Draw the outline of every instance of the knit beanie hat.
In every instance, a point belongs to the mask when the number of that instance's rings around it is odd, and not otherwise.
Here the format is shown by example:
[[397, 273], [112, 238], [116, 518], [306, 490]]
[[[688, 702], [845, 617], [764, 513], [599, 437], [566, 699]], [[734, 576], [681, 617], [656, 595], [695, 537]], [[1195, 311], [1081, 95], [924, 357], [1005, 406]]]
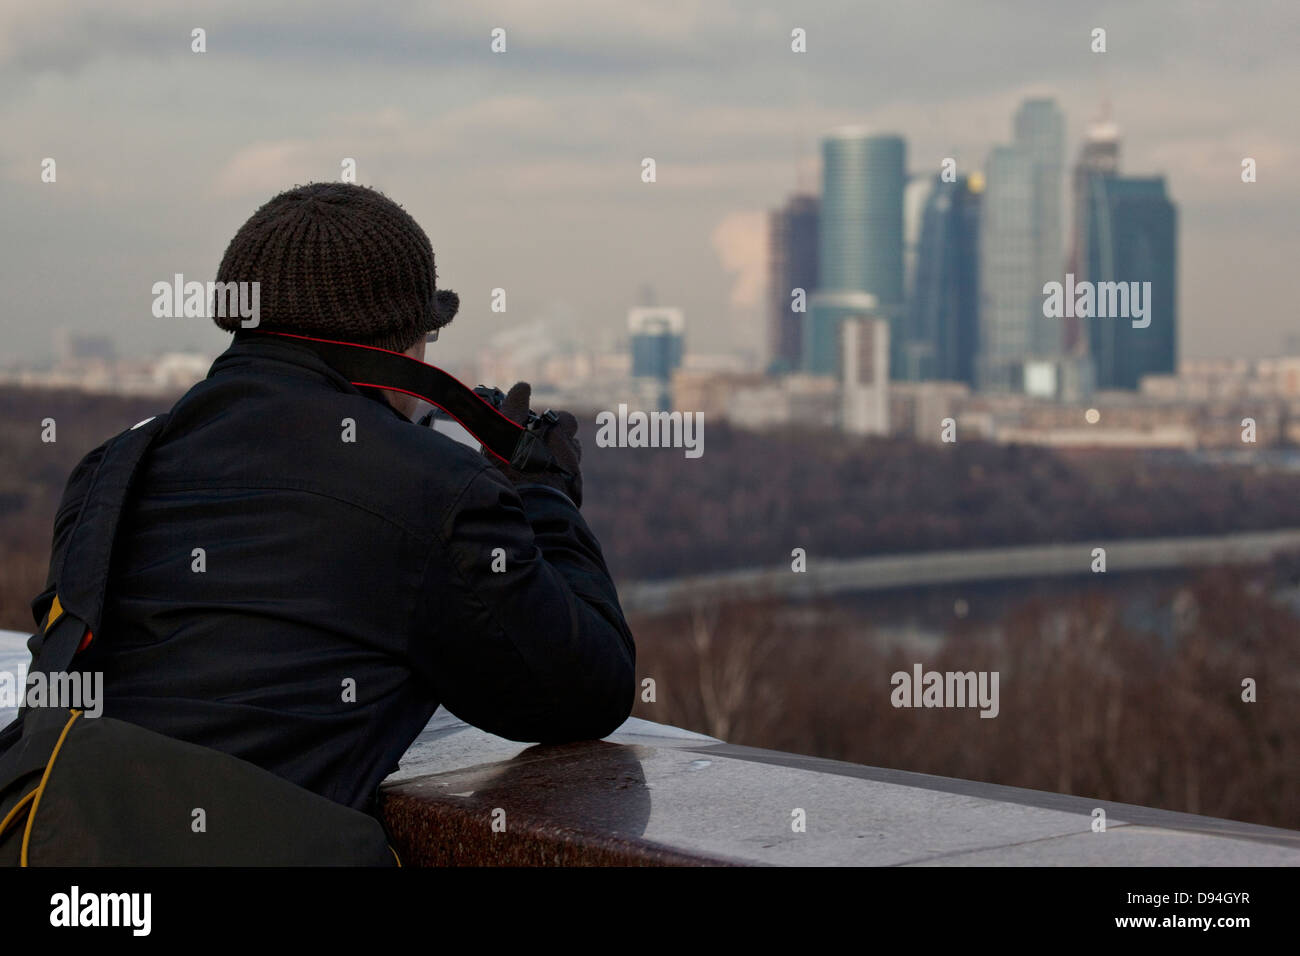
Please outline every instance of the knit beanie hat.
[[[260, 207], [238, 231], [226, 249], [217, 274], [217, 282], [259, 282], [259, 329], [315, 336], [402, 351], [451, 321], [459, 308], [457, 293], [437, 289], [434, 253], [427, 235], [408, 213], [377, 190], [354, 184], [327, 182], [300, 186], [281, 193]], [[240, 328], [240, 315], [215, 316], [217, 326], [232, 332]]]

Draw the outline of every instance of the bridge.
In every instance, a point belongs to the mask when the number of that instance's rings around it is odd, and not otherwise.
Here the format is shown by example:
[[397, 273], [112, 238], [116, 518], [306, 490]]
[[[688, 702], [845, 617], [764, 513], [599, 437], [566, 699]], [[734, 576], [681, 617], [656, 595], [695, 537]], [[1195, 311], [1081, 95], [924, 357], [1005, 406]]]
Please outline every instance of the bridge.
[[847, 559], [819, 558], [815, 553], [807, 555], [807, 571], [794, 573], [789, 563], [773, 568], [753, 568], [658, 581], [633, 582], [619, 587], [623, 610], [653, 613], [691, 606], [699, 602], [738, 601], [769, 597], [784, 600], [823, 597], [837, 594], [959, 584], [1093, 574], [1093, 548], [1105, 548], [1105, 574], [1120, 574], [1266, 562], [1277, 554], [1300, 550], [1300, 528], [1206, 536], [1131, 539], [907, 553]]
[[[867, 766], [735, 745], [682, 729], [631, 718], [607, 739], [556, 746], [530, 746], [483, 733], [440, 708], [383, 786], [383, 814], [405, 865], [653, 865], [900, 866], [1041, 865], [1300, 866], [1300, 832], [1079, 797]], [[0, 631], [0, 666], [21, 684], [27, 662], [24, 634]], [[1105, 812], [1105, 831], [1094, 830], [1094, 810]], [[12, 720], [14, 708], [0, 708], [0, 727]]]

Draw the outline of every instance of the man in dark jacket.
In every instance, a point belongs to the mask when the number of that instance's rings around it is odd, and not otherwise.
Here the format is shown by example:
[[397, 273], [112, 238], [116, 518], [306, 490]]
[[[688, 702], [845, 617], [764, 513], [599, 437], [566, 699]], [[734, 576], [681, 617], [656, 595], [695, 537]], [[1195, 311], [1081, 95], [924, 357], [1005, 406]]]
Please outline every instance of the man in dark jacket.
[[[426, 337], [451, 320], [459, 304], [454, 293], [437, 289], [433, 253], [425, 233], [401, 208], [372, 189], [317, 183], [281, 194], [260, 208], [231, 241], [218, 272], [218, 282], [260, 282], [258, 328], [240, 331], [240, 315], [216, 319], [236, 340], [177, 405], [146, 461], [119, 531], [103, 627], [77, 664], [104, 675], [104, 714], [238, 756], [345, 805], [372, 811], [379, 786], [439, 705], [485, 731], [525, 742], [556, 742], [605, 736], [627, 718], [634, 698], [634, 645], [597, 542], [580, 513], [581, 477], [532, 479], [409, 419], [410, 396], [354, 386], [306, 346], [264, 333], [278, 331], [378, 346], [422, 358]], [[53, 568], [57, 567], [100, 446], [74, 470], [55, 524]], [[577, 463], [576, 421], [566, 414], [547, 440], [556, 456]], [[507, 412], [522, 421], [529, 391], [513, 388]], [[38, 624], [52, 604], [56, 580], [32, 604]]]

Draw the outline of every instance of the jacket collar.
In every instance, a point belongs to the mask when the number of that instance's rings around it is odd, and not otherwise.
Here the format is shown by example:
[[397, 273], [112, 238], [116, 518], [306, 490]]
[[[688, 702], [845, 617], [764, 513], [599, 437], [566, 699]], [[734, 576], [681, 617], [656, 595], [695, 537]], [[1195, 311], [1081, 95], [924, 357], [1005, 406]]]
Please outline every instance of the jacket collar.
[[327, 384], [341, 392], [360, 394], [377, 402], [402, 421], [410, 421], [390, 404], [378, 388], [356, 388], [347, 378], [328, 365], [316, 352], [292, 340], [249, 331], [235, 331], [232, 343], [213, 363], [206, 378], [212, 378], [238, 370], [259, 369]]

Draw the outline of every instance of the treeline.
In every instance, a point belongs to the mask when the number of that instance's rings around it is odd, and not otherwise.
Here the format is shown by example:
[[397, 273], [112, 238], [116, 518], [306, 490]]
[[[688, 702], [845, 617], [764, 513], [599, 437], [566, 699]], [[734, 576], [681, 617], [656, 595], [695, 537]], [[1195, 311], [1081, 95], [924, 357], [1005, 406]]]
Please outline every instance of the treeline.
[[[655, 702], [638, 699], [634, 715], [717, 736], [729, 742], [892, 768], [1070, 794], [1300, 829], [1300, 726], [1296, 720], [1294, 689], [1300, 685], [1300, 651], [1294, 614], [1271, 597], [1281, 588], [1297, 584], [1294, 564], [1279, 578], [1231, 569], [1206, 572], [1190, 587], [1152, 596], [1162, 603], [1176, 601], [1178, 626], [1172, 635], [1132, 629], [1115, 596], [1090, 587], [1068, 597], [1026, 601], [1005, 617], [990, 636], [960, 621], [939, 647], [909, 648], [882, 640], [858, 614], [834, 605], [795, 608], [757, 603], [704, 607], [670, 616], [631, 620], [638, 647], [638, 686], [653, 678]], [[982, 719], [977, 709], [893, 707], [891, 676], [918, 663], [927, 670], [999, 672], [999, 714]], [[1243, 699], [1246, 680], [1253, 681], [1253, 703]]]
[[901, 440], [856, 438], [806, 429], [759, 434], [709, 422], [702, 457], [688, 461], [678, 449], [594, 448], [594, 428], [583, 431], [585, 515], [600, 539], [612, 571], [621, 579], [663, 577], [788, 562], [793, 547], [827, 558], [938, 549], [1264, 530], [1300, 525], [1300, 474], [1259, 473], [1247, 468], [1198, 464], [1184, 455], [1092, 450], [1064, 453], [1041, 447], [968, 442], [929, 446]]
[[[759, 434], [708, 422], [702, 458], [686, 459], [680, 449], [600, 448], [595, 443], [594, 415], [583, 415], [585, 515], [601, 541], [612, 572], [621, 580], [690, 574], [787, 562], [793, 548], [828, 557], [938, 549], [1300, 527], [1300, 475], [1195, 464], [1185, 457], [1094, 451], [1065, 454], [1043, 448], [970, 442], [935, 446], [899, 440], [851, 438], [827, 431], [797, 429]], [[66, 477], [80, 456], [112, 434], [170, 406], [172, 399], [134, 398], [0, 387], [0, 627], [28, 627], [27, 603], [44, 582], [51, 524]], [[41, 421], [56, 420], [57, 442], [43, 443]]]

